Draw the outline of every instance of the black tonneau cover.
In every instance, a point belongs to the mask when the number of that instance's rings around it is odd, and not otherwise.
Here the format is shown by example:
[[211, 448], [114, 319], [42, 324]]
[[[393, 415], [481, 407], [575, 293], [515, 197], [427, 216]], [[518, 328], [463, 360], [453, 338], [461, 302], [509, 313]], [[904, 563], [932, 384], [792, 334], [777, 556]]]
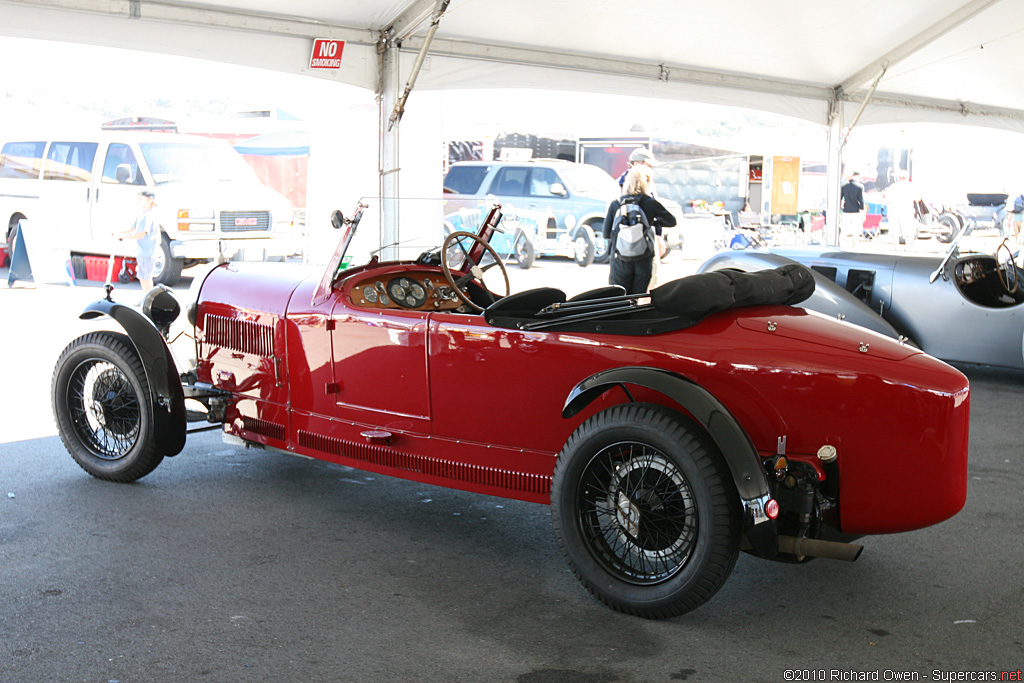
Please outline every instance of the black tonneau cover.
[[578, 296], [569, 301], [560, 289], [540, 288], [514, 294], [504, 298], [487, 308], [484, 314], [488, 323], [494, 326], [514, 329], [589, 332], [630, 335], [650, 335], [686, 328], [714, 313], [738, 306], [765, 305], [793, 305], [808, 299], [814, 291], [814, 278], [810, 270], [800, 264], [789, 264], [775, 269], [749, 273], [726, 270], [698, 274], [674, 280], [656, 288], [646, 295], [607, 295], [615, 291], [605, 288]]

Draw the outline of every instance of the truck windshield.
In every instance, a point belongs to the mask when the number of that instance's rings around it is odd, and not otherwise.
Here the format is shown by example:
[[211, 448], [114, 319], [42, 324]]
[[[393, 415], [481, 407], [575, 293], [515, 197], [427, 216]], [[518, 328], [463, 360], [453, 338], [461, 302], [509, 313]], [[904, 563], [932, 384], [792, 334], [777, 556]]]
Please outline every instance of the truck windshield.
[[236, 151], [225, 145], [212, 142], [208, 144], [201, 142], [163, 141], [140, 143], [141, 150], [156, 183], [161, 184], [185, 180], [219, 181], [226, 180], [257, 181], [255, 174]]
[[619, 187], [613, 178], [603, 170], [594, 166], [581, 164], [570, 166], [560, 167], [562, 172], [577, 194], [598, 198], [615, 198], [620, 194]]

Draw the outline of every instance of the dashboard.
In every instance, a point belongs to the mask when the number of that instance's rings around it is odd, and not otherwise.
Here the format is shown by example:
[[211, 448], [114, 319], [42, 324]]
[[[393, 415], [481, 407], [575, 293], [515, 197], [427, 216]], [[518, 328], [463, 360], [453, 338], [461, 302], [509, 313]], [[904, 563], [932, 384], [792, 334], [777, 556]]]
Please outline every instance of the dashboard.
[[961, 286], [966, 285], [982, 280], [986, 277], [987, 272], [991, 271], [993, 267], [992, 263], [986, 263], [981, 259], [966, 259], [956, 264], [954, 271], [955, 283]]
[[349, 294], [354, 305], [366, 308], [418, 310], [454, 310], [463, 304], [444, 277], [440, 274], [416, 272], [412, 273], [394, 273], [367, 278], [354, 284]]

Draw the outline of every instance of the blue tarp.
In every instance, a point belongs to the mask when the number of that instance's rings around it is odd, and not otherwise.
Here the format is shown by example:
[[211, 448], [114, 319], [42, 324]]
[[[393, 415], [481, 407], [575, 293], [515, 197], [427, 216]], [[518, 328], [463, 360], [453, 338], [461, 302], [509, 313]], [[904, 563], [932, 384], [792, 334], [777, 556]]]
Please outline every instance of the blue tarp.
[[244, 155], [269, 156], [309, 156], [309, 133], [300, 131], [278, 131], [255, 137], [234, 146], [235, 150]]

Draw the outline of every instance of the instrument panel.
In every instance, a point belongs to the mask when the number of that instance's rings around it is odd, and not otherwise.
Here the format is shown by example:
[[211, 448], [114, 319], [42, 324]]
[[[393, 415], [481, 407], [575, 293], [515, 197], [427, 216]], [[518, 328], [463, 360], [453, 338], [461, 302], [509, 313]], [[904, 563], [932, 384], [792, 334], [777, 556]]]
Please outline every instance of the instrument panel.
[[372, 308], [418, 310], [451, 310], [459, 307], [461, 302], [445, 279], [440, 275], [429, 273], [402, 273], [369, 278], [356, 283], [351, 290], [350, 296], [354, 304], [361, 307]]
[[954, 272], [955, 281], [959, 285], [965, 285], [982, 280], [986, 275], [986, 269], [984, 264], [978, 259], [972, 259], [957, 263]]

